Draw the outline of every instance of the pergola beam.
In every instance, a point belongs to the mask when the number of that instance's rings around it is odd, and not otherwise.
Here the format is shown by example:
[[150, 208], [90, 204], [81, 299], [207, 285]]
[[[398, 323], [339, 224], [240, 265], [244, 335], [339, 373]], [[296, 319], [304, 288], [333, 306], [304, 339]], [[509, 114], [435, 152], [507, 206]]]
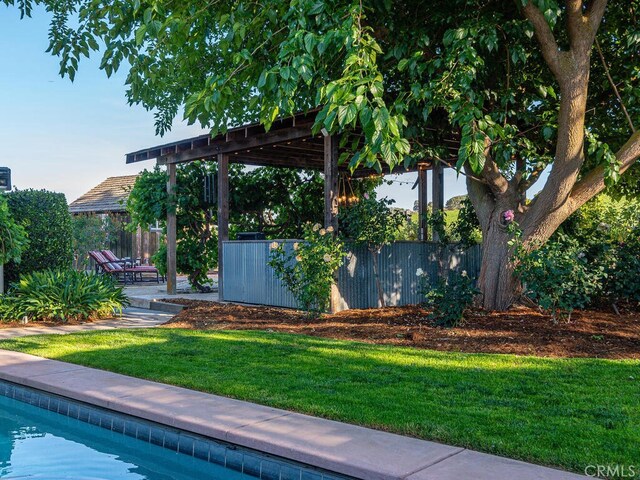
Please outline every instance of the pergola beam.
[[212, 142], [209, 145], [190, 149], [180, 152], [167, 155], [165, 160], [167, 164], [172, 163], [182, 163], [197, 160], [214, 158], [219, 154], [229, 154], [245, 150], [268, 146], [289, 141], [312, 137], [311, 127], [298, 126], [269, 132], [241, 139], [226, 141], [225, 140]]

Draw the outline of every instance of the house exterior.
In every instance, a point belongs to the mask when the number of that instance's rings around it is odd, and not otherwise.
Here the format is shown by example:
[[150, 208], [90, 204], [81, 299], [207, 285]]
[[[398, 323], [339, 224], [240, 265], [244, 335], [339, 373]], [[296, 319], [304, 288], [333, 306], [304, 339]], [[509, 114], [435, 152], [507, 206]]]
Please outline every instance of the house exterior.
[[76, 258], [76, 267], [80, 269], [89, 267], [87, 251], [94, 249], [110, 248], [119, 258], [129, 257], [141, 259], [141, 263], [146, 264], [150, 263], [150, 257], [157, 252], [161, 239], [161, 231], [155, 227], [146, 232], [139, 228], [134, 232], [127, 231], [125, 227], [131, 219], [126, 211], [126, 202], [138, 176], [134, 175], [110, 177], [81, 196], [69, 205], [69, 210], [74, 218], [74, 246]]

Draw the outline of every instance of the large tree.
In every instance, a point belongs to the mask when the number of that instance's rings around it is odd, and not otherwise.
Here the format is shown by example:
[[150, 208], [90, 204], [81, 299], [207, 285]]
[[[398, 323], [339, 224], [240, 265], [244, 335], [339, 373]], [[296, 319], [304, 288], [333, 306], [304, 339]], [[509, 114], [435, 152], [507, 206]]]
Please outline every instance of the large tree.
[[[610, 2], [606, 0], [429, 0], [260, 0], [256, 1], [84, 0], [1, 0], [8, 4], [18, 3], [26, 15], [34, 4], [43, 4], [52, 12], [50, 52], [61, 57], [61, 73], [73, 77], [82, 56], [101, 49], [102, 67], [108, 75], [125, 63], [128, 69], [128, 100], [156, 111], [158, 132], [165, 132], [182, 108], [187, 119], [220, 131], [228, 125], [257, 120], [268, 126], [280, 115], [320, 106], [315, 126], [333, 132], [364, 131], [365, 142], [348, 142], [353, 150], [342, 159], [354, 166], [363, 163], [380, 169], [383, 162], [393, 167], [426, 158], [453, 164], [467, 176], [469, 193], [483, 232], [484, 257], [479, 281], [485, 308], [507, 309], [519, 291], [508, 247], [510, 210], [514, 212], [526, 247], [533, 248], [545, 241], [574, 210], [625, 173], [640, 155], [640, 134], [634, 131], [640, 111], [640, 30], [637, 20], [640, 0]], [[526, 193], [541, 178], [546, 179], [542, 191], [533, 198]]]

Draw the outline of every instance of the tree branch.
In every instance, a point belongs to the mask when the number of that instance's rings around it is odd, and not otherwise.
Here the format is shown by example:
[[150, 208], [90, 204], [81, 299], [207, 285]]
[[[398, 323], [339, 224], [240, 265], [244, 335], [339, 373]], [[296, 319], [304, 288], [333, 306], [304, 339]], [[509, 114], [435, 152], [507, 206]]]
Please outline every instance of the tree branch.
[[587, 12], [588, 24], [592, 35], [594, 40], [599, 27], [602, 20], [607, 6], [608, 0], [592, 0], [589, 4]]
[[585, 47], [585, 28], [587, 24], [587, 19], [584, 17], [582, 12], [583, 8], [583, 0], [566, 0], [567, 20], [567, 24], [570, 42], [572, 50], [577, 50], [584, 51]]
[[[576, 210], [592, 197], [601, 192], [605, 188], [604, 177], [604, 166], [598, 166], [589, 172], [578, 182], [573, 187], [569, 201], [573, 212]], [[636, 132], [630, 138], [616, 153], [616, 157], [620, 164], [620, 174], [622, 174], [635, 163], [640, 156], [640, 132]]]
[[562, 72], [560, 58], [559, 48], [550, 26], [539, 8], [535, 6], [531, 0], [523, 7], [524, 16], [530, 21], [534, 28], [535, 33], [542, 50], [543, 57], [554, 75], [559, 82], [562, 77]]
[[485, 156], [485, 163], [482, 172], [482, 176], [486, 181], [488, 186], [495, 197], [501, 196], [507, 192], [509, 188], [509, 182], [502, 174], [499, 169], [490, 152], [491, 143], [491, 139], [485, 135], [485, 146], [484, 150]]
[[588, 54], [592, 47], [597, 32], [603, 17], [607, 4], [607, 0], [593, 0], [589, 2], [588, 8], [583, 15], [583, 0], [567, 0], [566, 4], [567, 8], [569, 36], [572, 50], [584, 54]]
[[622, 99], [617, 87], [611, 76], [609, 68], [602, 51], [597, 38], [595, 41], [595, 45], [609, 82], [614, 92], [623, 111], [628, 123], [630, 126], [632, 133], [635, 133], [636, 131], [635, 127], [631, 118]]
[[[473, 206], [480, 224], [481, 230], [486, 232], [490, 224], [491, 215], [495, 207], [495, 199], [491, 192], [490, 188], [484, 183], [476, 181], [473, 177], [468, 175], [466, 181], [469, 198]], [[467, 174], [472, 174], [470, 166], [465, 162], [464, 169]]]

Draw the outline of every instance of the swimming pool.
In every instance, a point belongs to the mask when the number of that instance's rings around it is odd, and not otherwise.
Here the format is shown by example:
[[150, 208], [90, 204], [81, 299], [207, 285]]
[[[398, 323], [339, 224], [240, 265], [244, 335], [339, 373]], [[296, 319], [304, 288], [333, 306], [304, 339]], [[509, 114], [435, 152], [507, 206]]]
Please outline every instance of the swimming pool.
[[173, 429], [6, 382], [0, 382], [0, 478], [13, 479], [154, 480], [185, 479], [238, 480], [338, 480], [346, 478], [334, 474], [201, 437]]

